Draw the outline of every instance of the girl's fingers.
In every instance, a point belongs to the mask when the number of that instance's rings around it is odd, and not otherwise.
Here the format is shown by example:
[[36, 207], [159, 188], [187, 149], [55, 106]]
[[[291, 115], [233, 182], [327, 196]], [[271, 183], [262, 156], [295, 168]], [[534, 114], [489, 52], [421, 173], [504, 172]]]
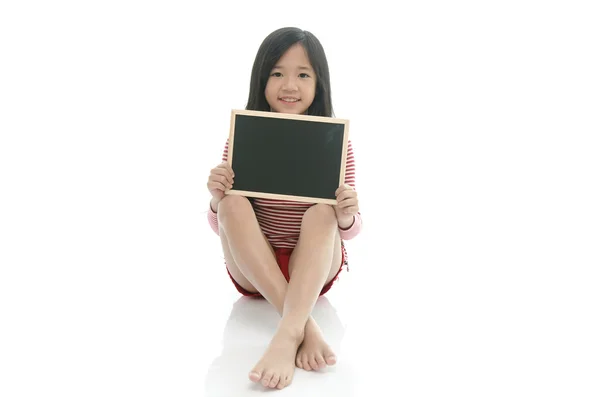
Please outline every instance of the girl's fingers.
[[356, 199], [350, 198], [342, 201], [338, 201], [338, 207], [342, 209], [352, 206], [356, 206], [358, 205], [358, 201]]
[[229, 187], [220, 182], [214, 181], [207, 183], [208, 190], [219, 190], [224, 191], [228, 189]]
[[346, 190], [342, 192], [337, 196], [337, 200], [340, 201], [351, 198], [353, 198], [357, 197], [357, 195], [355, 191], [351, 190]]
[[222, 175], [211, 175], [211, 178], [210, 176], [209, 181], [222, 183], [224, 185], [230, 187], [231, 187], [233, 183], [232, 179], [231, 182], [226, 176]]
[[227, 169], [223, 168], [216, 168], [212, 170], [211, 171], [211, 179], [215, 176], [223, 176], [231, 185], [233, 182], [233, 176]]
[[217, 168], [227, 169], [226, 170], [233, 176], [235, 175], [231, 166], [228, 162], [224, 162], [217, 166]]
[[352, 187], [346, 184], [343, 185], [339, 187], [338, 188], [335, 193], [337, 195], [346, 190], [352, 190]]

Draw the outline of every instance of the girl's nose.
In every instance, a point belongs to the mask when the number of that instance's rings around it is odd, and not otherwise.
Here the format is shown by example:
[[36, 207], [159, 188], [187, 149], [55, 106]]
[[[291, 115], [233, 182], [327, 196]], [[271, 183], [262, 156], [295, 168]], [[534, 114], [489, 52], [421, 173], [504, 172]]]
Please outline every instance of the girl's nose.
[[296, 79], [293, 77], [287, 77], [284, 81], [284, 83], [283, 88], [287, 90], [293, 91], [297, 90], [297, 86]]

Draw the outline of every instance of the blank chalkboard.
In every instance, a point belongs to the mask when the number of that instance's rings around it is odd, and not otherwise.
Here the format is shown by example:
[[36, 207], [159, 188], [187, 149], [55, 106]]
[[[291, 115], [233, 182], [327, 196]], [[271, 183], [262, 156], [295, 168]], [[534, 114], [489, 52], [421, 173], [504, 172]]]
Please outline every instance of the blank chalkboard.
[[316, 203], [336, 204], [335, 191], [344, 183], [349, 121], [335, 118], [256, 111], [233, 110], [231, 115], [228, 160], [235, 174], [233, 187], [224, 193], [250, 197], [267, 198]]

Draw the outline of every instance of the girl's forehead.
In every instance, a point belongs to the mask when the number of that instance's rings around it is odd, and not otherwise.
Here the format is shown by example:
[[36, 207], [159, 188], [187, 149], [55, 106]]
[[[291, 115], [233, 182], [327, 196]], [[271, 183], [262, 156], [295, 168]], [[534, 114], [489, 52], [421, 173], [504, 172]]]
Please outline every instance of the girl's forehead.
[[289, 69], [308, 70], [312, 70], [310, 63], [301, 62], [301, 63], [294, 62], [280, 63], [279, 62], [274, 65], [273, 69]]
[[305, 48], [301, 44], [296, 44], [292, 46], [287, 50], [283, 53], [279, 60], [280, 61], [299, 61], [308, 62], [308, 55]]
[[275, 64], [273, 68], [297, 69], [302, 70], [312, 70], [312, 66], [308, 58], [299, 58], [293, 57], [289, 58], [281, 57]]

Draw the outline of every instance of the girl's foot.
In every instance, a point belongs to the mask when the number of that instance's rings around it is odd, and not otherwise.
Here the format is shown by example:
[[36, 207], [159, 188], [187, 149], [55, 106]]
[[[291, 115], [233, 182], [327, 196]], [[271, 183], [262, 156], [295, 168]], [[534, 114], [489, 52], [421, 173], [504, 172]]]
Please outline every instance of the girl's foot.
[[303, 338], [302, 334], [297, 333], [284, 329], [278, 329], [266, 351], [263, 356], [249, 374], [249, 379], [254, 382], [259, 383], [266, 387], [273, 388], [282, 389], [290, 384], [292, 380], [294, 372], [294, 361], [298, 347]]
[[315, 321], [311, 318], [306, 324], [304, 339], [296, 355], [296, 365], [298, 368], [302, 368], [308, 371], [322, 369], [329, 365], [333, 365], [336, 363], [337, 359], [333, 351], [325, 341], [322, 333]]

